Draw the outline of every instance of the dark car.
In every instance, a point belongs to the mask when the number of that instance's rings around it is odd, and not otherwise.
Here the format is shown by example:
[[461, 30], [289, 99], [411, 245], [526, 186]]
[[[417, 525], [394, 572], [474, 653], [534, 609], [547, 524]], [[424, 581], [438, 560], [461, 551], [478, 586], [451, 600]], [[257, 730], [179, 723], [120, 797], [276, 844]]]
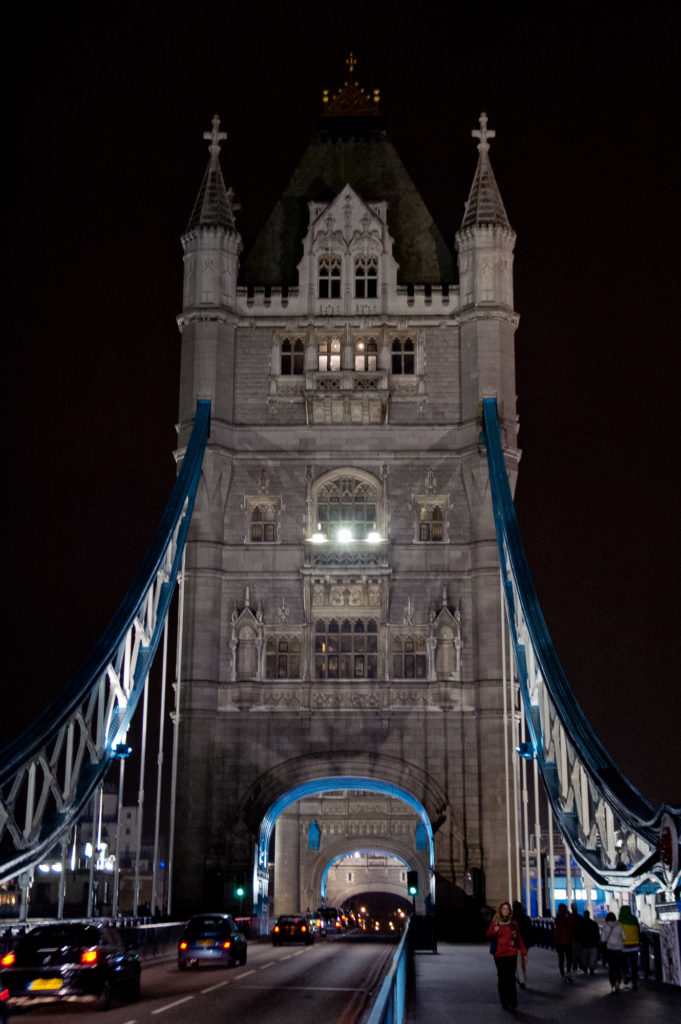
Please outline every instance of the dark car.
[[189, 966], [198, 967], [200, 963], [233, 966], [247, 963], [247, 941], [231, 915], [219, 913], [194, 915], [188, 922], [178, 944], [178, 968], [183, 969]]
[[305, 915], [282, 915], [276, 919], [273, 931], [273, 946], [281, 945], [285, 942], [302, 942], [311, 946], [314, 942], [314, 935], [308, 919]]
[[327, 935], [342, 931], [342, 921], [337, 908], [331, 907], [322, 907], [316, 912], [324, 919], [325, 932]]
[[115, 994], [136, 1001], [140, 995], [141, 966], [138, 953], [127, 946], [120, 932], [115, 927], [86, 924], [60, 924], [36, 926], [20, 939], [15, 948], [0, 959], [0, 989], [9, 989], [9, 1003], [24, 1004], [44, 999], [59, 1000], [69, 997], [92, 997], [103, 1010], [109, 1008]]

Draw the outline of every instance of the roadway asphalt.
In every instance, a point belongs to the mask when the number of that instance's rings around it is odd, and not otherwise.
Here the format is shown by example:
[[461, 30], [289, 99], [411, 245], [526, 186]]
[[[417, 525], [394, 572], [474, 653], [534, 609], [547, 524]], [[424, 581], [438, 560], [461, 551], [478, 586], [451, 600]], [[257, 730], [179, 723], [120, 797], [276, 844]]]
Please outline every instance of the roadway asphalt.
[[623, 989], [617, 994], [611, 993], [606, 969], [599, 964], [595, 976], [575, 975], [572, 984], [561, 983], [555, 951], [534, 947], [529, 951], [527, 990], [518, 989], [518, 1008], [514, 1013], [503, 1011], [497, 994], [497, 978], [488, 943], [480, 945], [439, 943], [437, 955], [427, 951], [416, 951], [414, 955], [415, 983], [408, 996], [406, 1024], [492, 1024], [513, 1019], [531, 1024], [620, 1024], [626, 1019], [641, 1024], [678, 1024], [681, 1020], [681, 989], [641, 980], [639, 990]]

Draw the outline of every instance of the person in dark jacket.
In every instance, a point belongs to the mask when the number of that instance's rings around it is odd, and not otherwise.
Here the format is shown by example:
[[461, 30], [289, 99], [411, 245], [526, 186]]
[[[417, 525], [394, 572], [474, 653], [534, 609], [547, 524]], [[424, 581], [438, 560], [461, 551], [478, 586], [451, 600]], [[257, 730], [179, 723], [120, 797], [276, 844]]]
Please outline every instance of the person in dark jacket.
[[561, 903], [558, 908], [558, 912], [555, 921], [555, 946], [558, 956], [560, 974], [563, 981], [570, 981], [572, 937], [573, 927], [573, 919], [569, 914], [566, 904]]
[[[519, 928], [520, 934], [527, 951], [534, 944], [532, 924], [531, 920], [525, 912], [523, 905], [518, 901], [514, 901], [513, 906], [513, 919]], [[526, 973], [527, 957], [522, 955], [520, 949], [517, 956], [516, 979], [521, 988], [526, 989]]]
[[583, 915], [582, 930], [582, 957], [581, 964], [583, 973], [594, 975], [598, 956], [598, 951], [600, 940], [600, 931], [597, 922], [592, 919], [588, 910], [585, 910]]
[[503, 1009], [513, 1011], [517, 1006], [516, 969], [518, 950], [526, 960], [527, 951], [517, 924], [513, 919], [511, 905], [507, 902], [503, 902], [499, 906], [487, 931], [487, 937], [492, 940], [490, 950], [493, 954], [498, 977], [498, 992]]

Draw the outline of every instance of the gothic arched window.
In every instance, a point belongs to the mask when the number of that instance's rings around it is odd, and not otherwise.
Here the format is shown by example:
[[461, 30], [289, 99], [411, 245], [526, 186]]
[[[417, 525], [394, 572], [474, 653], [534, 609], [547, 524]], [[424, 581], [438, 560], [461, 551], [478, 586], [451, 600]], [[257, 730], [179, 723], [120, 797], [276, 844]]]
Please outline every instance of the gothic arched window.
[[282, 375], [303, 374], [304, 368], [304, 343], [302, 339], [292, 339], [286, 338], [281, 343], [281, 366], [280, 371]]
[[375, 619], [346, 619], [317, 620], [315, 624], [315, 673], [318, 679], [375, 679], [378, 675], [378, 625]]
[[339, 338], [335, 338], [328, 340], [323, 340], [318, 343], [318, 367], [319, 371], [324, 372], [330, 371], [335, 372], [339, 371], [341, 367], [341, 344]]
[[392, 640], [391, 648], [392, 652], [392, 678], [424, 679], [427, 677], [427, 661], [425, 636], [412, 636], [404, 637], [394, 636]]
[[444, 519], [442, 505], [421, 505], [419, 512], [419, 541], [442, 541], [444, 536]]
[[300, 677], [300, 641], [298, 637], [275, 636], [267, 638], [266, 651], [266, 678], [271, 679], [294, 679]]
[[378, 348], [376, 341], [372, 339], [366, 341], [362, 340], [355, 341], [355, 346], [354, 367], [355, 371], [366, 371], [375, 372], [377, 368]]
[[271, 502], [251, 506], [250, 521], [250, 541], [256, 543], [274, 543], [276, 539], [277, 514], [275, 505]]
[[377, 487], [368, 481], [349, 476], [335, 477], [321, 486], [317, 491], [316, 510], [316, 519], [320, 531], [332, 540], [336, 540], [341, 529], [349, 530], [351, 535], [347, 539], [364, 540], [371, 532], [376, 530], [378, 493]]
[[378, 256], [360, 256], [355, 258], [355, 298], [377, 298], [378, 259]]
[[308, 849], [311, 851], [318, 851], [320, 847], [320, 841], [321, 831], [317, 822], [314, 820], [310, 822], [308, 830]]
[[341, 294], [341, 268], [342, 262], [340, 257], [336, 256], [324, 256], [319, 259], [318, 270], [318, 296], [320, 299], [335, 298], [340, 298]]
[[392, 356], [392, 374], [415, 374], [415, 348], [413, 340], [409, 338], [403, 339], [393, 339], [391, 352]]

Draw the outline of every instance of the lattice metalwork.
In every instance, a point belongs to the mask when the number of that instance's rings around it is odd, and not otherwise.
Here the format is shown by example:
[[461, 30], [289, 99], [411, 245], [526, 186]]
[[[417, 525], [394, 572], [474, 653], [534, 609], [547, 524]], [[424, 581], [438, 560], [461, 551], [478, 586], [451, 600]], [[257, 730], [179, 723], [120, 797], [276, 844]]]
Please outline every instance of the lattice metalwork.
[[129, 591], [93, 652], [57, 699], [40, 714], [29, 729], [0, 752], [0, 881], [8, 880], [33, 867], [51, 851], [61, 836], [77, 821], [114, 759], [116, 746], [124, 738], [141, 695], [166, 621], [180, 566], [210, 426], [210, 401], [200, 401], [191, 435], [173, 491], [147, 555]]
[[513, 505], [503, 454], [495, 399], [485, 399], [484, 403], [484, 430], [507, 616], [514, 650], [519, 685], [529, 729], [532, 756], [536, 758], [557, 823], [575, 859], [592, 879], [608, 889], [634, 890], [647, 881], [654, 882], [668, 890], [679, 883], [679, 875], [671, 879], [667, 865], [659, 858], [662, 815], [675, 819], [678, 834], [681, 809], [666, 807], [656, 810], [624, 777], [594, 734], [567, 681], [552, 644], [532, 582]]

